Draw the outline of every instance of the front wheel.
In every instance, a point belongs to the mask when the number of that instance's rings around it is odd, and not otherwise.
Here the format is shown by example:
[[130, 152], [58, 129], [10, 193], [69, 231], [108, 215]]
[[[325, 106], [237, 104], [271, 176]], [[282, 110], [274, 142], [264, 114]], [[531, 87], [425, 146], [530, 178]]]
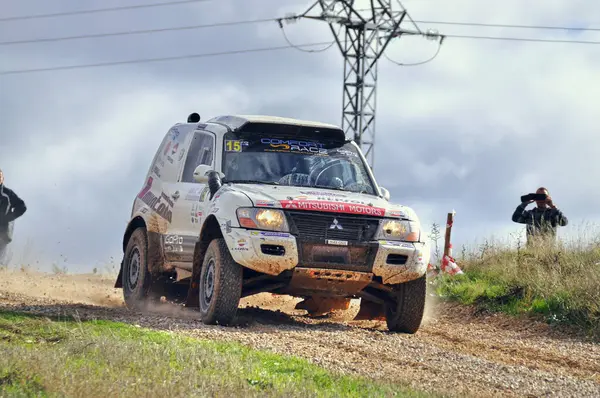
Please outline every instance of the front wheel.
[[397, 286], [395, 290], [395, 304], [386, 304], [386, 320], [389, 331], [412, 334], [416, 333], [420, 327], [424, 313], [426, 294], [426, 274], [418, 279], [403, 283]]
[[216, 324], [227, 325], [231, 323], [235, 317], [238, 308], [242, 290], [243, 274], [243, 270], [241, 266], [234, 261], [223, 238], [219, 238], [213, 240], [208, 247], [204, 259], [200, 275], [199, 288], [199, 304], [202, 321], [206, 324]]

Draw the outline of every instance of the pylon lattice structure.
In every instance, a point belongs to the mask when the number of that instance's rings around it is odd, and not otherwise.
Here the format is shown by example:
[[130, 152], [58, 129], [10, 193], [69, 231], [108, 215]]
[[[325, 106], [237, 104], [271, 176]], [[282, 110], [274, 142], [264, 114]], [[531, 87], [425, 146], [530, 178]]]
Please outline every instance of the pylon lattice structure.
[[[399, 0], [369, 0], [369, 9], [357, 9], [355, 0], [318, 0], [302, 14], [285, 18], [289, 20], [304, 18], [320, 20], [328, 23], [344, 59], [344, 70], [342, 127], [348, 138], [352, 138], [361, 148], [370, 166], [374, 167], [375, 154], [374, 150], [375, 139], [377, 73], [377, 62], [393, 38], [404, 34], [434, 37], [435, 33], [423, 33], [408, 15]], [[405, 30], [400, 27], [408, 17], [416, 30]], [[320, 7], [321, 13], [317, 15], [308, 15]], [[333, 25], [340, 25], [339, 32]]]

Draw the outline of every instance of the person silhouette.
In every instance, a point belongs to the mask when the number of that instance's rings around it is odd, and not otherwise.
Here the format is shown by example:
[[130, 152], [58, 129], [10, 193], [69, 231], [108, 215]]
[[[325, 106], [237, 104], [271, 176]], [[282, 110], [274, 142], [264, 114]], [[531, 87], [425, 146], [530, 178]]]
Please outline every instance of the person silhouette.
[[536, 190], [536, 194], [545, 194], [547, 199], [535, 201], [537, 206], [530, 210], [525, 210], [528, 205], [534, 202], [534, 200], [525, 201], [518, 205], [512, 216], [512, 221], [526, 225], [527, 242], [530, 243], [533, 239], [538, 237], [555, 239], [558, 226], [566, 226], [568, 223], [568, 218], [556, 207], [548, 191], [545, 187], [541, 187]]
[[4, 175], [2, 170], [0, 168], [0, 264], [4, 264], [7, 246], [12, 240], [12, 236], [14, 221], [25, 213], [27, 209], [23, 200], [11, 189], [5, 186], [4, 181]]

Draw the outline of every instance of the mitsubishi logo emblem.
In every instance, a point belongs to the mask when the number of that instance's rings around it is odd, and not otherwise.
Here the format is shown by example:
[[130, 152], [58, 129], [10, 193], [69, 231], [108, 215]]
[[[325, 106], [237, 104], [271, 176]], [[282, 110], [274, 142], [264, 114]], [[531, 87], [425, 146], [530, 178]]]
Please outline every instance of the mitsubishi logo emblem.
[[342, 230], [343, 228], [336, 218], [335, 217], [332, 223], [329, 228], [330, 229], [338, 229]]

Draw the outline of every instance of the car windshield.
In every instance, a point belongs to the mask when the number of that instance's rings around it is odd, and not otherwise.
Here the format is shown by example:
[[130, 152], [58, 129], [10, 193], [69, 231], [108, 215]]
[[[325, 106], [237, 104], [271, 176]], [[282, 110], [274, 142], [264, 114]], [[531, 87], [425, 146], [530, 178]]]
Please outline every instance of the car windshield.
[[376, 190], [367, 172], [366, 165], [359, 155], [356, 147], [349, 143], [335, 144], [324, 142], [289, 139], [285, 138], [274, 138], [263, 136], [252, 136], [241, 139], [232, 133], [227, 133], [224, 140], [223, 159], [223, 171], [225, 175], [225, 181], [242, 183], [247, 182], [305, 187], [326, 188], [375, 195]]

